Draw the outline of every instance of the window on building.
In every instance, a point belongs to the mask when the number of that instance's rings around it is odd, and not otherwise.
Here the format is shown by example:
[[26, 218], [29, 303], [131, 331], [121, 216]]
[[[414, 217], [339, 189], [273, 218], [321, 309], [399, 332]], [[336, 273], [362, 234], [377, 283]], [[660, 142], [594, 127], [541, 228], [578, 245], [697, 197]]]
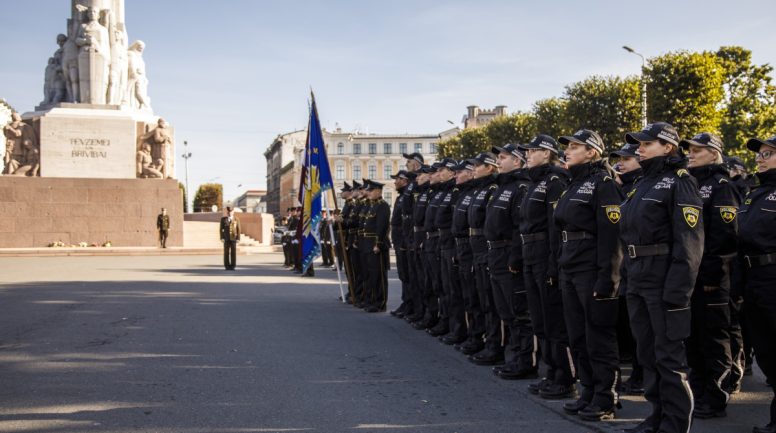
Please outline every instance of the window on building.
[[359, 143], [353, 143], [353, 154], [361, 154], [361, 144]]
[[343, 155], [344, 153], [344, 144], [342, 143], [338, 143], [337, 146], [337, 154], [339, 155]]
[[431, 153], [433, 154], [437, 153], [437, 147], [436, 143], [430, 143], [429, 146], [429, 153]]
[[383, 196], [385, 201], [389, 203], [390, 204], [392, 204], [392, 192], [390, 191], [384, 191]]
[[391, 154], [392, 152], [392, 143], [384, 143], [384, 154]]
[[377, 152], [377, 144], [375, 143], [369, 143], [368, 147], [369, 151], [369, 154], [376, 154]]
[[336, 179], [339, 180], [344, 180], [345, 176], [345, 168], [343, 164], [341, 163], [337, 163], [335, 168], [336, 174]]
[[361, 166], [360, 162], [356, 161], [357, 162], [353, 162], [352, 171], [352, 176], [353, 180], [361, 181]]
[[384, 170], [383, 175], [383, 179], [390, 179], [390, 177], [393, 173], [393, 167], [391, 162], [389, 161], [385, 161], [383, 166]]
[[414, 146], [414, 152], [422, 153], [422, 143], [415, 143]]
[[407, 153], [407, 143], [400, 143], [399, 146], [399, 152], [403, 154], [406, 153]]
[[368, 178], [373, 180], [376, 179], [376, 165], [374, 164], [369, 164], [368, 167]]

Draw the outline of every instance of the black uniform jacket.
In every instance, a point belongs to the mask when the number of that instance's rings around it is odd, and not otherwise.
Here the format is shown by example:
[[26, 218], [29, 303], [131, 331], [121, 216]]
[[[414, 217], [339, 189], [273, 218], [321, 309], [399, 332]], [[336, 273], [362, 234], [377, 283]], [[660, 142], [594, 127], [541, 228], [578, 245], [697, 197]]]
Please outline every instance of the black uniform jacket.
[[[364, 207], [363, 218], [361, 225], [363, 231], [362, 240], [367, 243], [369, 247], [378, 246], [384, 253], [391, 246], [388, 238], [390, 217], [391, 210], [389, 205], [382, 199], [378, 199], [369, 201], [367, 206]], [[360, 251], [364, 254], [371, 251]]]
[[456, 248], [454, 239], [448, 231], [451, 230], [454, 208], [456, 202], [460, 191], [454, 179], [442, 184], [442, 196], [436, 211], [434, 225], [440, 232], [439, 246], [440, 250]]
[[415, 248], [421, 248], [426, 236], [425, 231], [423, 231], [426, 215], [426, 210], [429, 201], [429, 197], [433, 192], [427, 182], [426, 184], [417, 186], [417, 195], [414, 202], [412, 224], [413, 222], [413, 236], [415, 244]]
[[668, 308], [688, 306], [695, 283], [703, 251], [704, 235], [702, 210], [703, 206], [696, 180], [683, 168], [684, 160], [666, 157], [654, 157], [640, 162], [645, 175], [636, 183], [634, 191], [621, 207], [621, 238], [625, 246], [648, 246], [667, 243], [669, 250], [668, 260], [665, 264], [661, 256], [626, 257], [629, 289], [663, 289], [662, 297]]
[[493, 194], [487, 208], [486, 218], [484, 226], [484, 233], [487, 241], [510, 241], [510, 252], [508, 265], [513, 269], [522, 269], [522, 244], [520, 236], [520, 208], [522, 200], [528, 188], [530, 182], [525, 169], [518, 169], [507, 173], [502, 173], [497, 176], [498, 187]]
[[[619, 238], [619, 224], [621, 217], [620, 205], [624, 197], [619, 187], [600, 162], [571, 166], [572, 181], [560, 198], [554, 211], [555, 225], [561, 236], [561, 246], [558, 261], [560, 268], [565, 272], [570, 273], [595, 270], [597, 274], [594, 291], [599, 297], [608, 297], [615, 296], [619, 285], [622, 250]], [[582, 237], [574, 240], [573, 236]]]
[[716, 164], [699, 167], [689, 169], [690, 174], [696, 178], [703, 203], [703, 221], [705, 233], [704, 252], [698, 274], [697, 283], [702, 286], [730, 288], [730, 264], [737, 250], [737, 240], [738, 222], [736, 216], [740, 205], [738, 189], [730, 180], [724, 167]]
[[452, 218], [452, 223], [451, 227], [452, 233], [455, 238], [463, 238], [469, 236], [469, 232], [468, 215], [469, 207], [472, 202], [476, 190], [477, 180], [470, 180], [462, 184], [456, 185], [459, 190], [457, 199], [454, 205], [454, 212]]
[[523, 244], [523, 259], [525, 264], [531, 265], [543, 262], [548, 263], [547, 276], [557, 279], [558, 274], [557, 257], [560, 239], [553, 222], [554, 207], [565, 189], [568, 182], [568, 172], [551, 164], [545, 164], [540, 166], [529, 168], [527, 172], [531, 182], [520, 206], [520, 232], [523, 236], [543, 233], [547, 237], [543, 240]]
[[403, 222], [403, 206], [405, 199], [403, 192], [406, 188], [405, 187], [398, 189], [398, 195], [394, 203], [394, 207], [393, 207], [390, 221], [391, 231], [391, 240], [395, 249], [407, 249], [404, 240], [402, 224]]
[[742, 257], [746, 255], [752, 256], [776, 253], [776, 169], [771, 169], [765, 172], [756, 174], [760, 181], [760, 185], [754, 188], [745, 199], [739, 211], [739, 253]]
[[[476, 188], [473, 194], [473, 198], [468, 211], [468, 223], [471, 230], [478, 230], [482, 231], [484, 227], [486, 218], [487, 206], [492, 197], [493, 192], [499, 187], [496, 181], [496, 176], [488, 176], [474, 180]], [[480, 254], [488, 252], [484, 243], [476, 242], [472, 241], [471, 245], [475, 254]]]
[[402, 215], [402, 236], [405, 248], [410, 249], [414, 249], [414, 241], [413, 214], [415, 198], [417, 191], [417, 183], [413, 181], [405, 187], [401, 193], [402, 195], [402, 207], [401, 211]]

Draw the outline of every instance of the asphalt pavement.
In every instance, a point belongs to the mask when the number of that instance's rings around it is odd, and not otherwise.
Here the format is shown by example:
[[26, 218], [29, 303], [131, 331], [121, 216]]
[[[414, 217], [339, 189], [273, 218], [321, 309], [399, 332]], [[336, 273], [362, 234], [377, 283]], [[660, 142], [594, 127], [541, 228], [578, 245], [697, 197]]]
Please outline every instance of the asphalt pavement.
[[[562, 401], [545, 401], [526, 393], [527, 382], [500, 381], [487, 367], [474, 366], [461, 354], [388, 314], [369, 314], [340, 303], [336, 272], [318, 268], [316, 278], [302, 278], [280, 267], [281, 254], [239, 255], [237, 271], [224, 271], [218, 256], [0, 257], [0, 419], [0, 432], [131, 432], [176, 433], [297, 432], [610, 432], [621, 431], [649, 413], [645, 400], [627, 396], [615, 422], [586, 423], [562, 413]], [[760, 373], [745, 379], [745, 391], [732, 398], [727, 418], [695, 422], [692, 432], [750, 432], [752, 425], [766, 423], [769, 395]], [[389, 308], [398, 306], [399, 291], [395, 271], [391, 271]]]

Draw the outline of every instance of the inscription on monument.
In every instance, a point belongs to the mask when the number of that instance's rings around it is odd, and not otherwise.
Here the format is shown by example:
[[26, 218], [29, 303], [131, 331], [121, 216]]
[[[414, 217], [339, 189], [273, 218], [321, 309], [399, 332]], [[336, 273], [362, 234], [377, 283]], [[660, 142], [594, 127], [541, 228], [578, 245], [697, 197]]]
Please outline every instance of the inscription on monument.
[[107, 147], [110, 146], [110, 139], [88, 138], [72, 138], [70, 142], [73, 148], [71, 155], [76, 158], [80, 157], [83, 158], [99, 158], [108, 159], [108, 151]]

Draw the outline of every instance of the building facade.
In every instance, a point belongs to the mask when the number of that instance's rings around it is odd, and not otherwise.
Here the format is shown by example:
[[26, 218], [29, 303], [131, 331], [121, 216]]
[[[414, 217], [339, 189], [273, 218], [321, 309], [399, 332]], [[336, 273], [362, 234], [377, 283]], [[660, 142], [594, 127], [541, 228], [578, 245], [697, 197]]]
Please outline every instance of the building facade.
[[238, 208], [247, 213], [267, 213], [267, 204], [265, 200], [267, 192], [266, 190], [247, 190], [233, 201], [234, 208]]
[[497, 117], [507, 115], [506, 111], [507, 107], [503, 105], [500, 105], [491, 110], [482, 109], [475, 105], [467, 106], [467, 113], [463, 118], [464, 129], [475, 128], [483, 126]]
[[[384, 183], [383, 198], [392, 205], [397, 195], [390, 176], [406, 166], [402, 153], [421, 152], [427, 164], [436, 161], [437, 145], [441, 134], [367, 134], [355, 132], [346, 132], [338, 129], [331, 132], [323, 130], [323, 135], [335, 188], [338, 192], [347, 181], [351, 185], [353, 180], [360, 182], [366, 178]], [[297, 131], [292, 133], [279, 135], [264, 153], [267, 163], [267, 212], [279, 217], [284, 214], [288, 207], [298, 206], [298, 192], [306, 135], [306, 131]], [[345, 203], [338, 197], [338, 207], [342, 207]], [[329, 202], [328, 207], [333, 208], [334, 204]]]

